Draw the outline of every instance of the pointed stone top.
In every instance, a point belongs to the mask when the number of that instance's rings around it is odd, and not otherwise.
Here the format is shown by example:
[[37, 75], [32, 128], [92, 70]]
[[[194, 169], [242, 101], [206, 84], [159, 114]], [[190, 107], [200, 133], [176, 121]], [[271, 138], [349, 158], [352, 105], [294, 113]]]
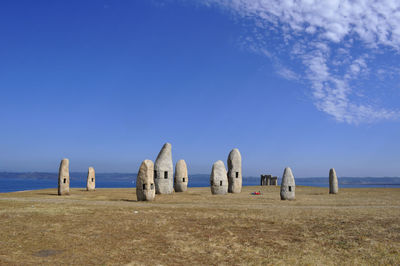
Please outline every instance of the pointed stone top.
[[172, 147], [170, 143], [165, 143], [159, 153], [155, 162], [155, 168], [160, 169], [173, 170], [172, 157], [172, 153], [171, 149]]
[[94, 171], [94, 167], [89, 167], [88, 170], [90, 171]]
[[62, 161], [62, 163], [69, 163], [69, 159], [67, 158], [63, 158]]
[[284, 170], [283, 176], [282, 179], [281, 186], [288, 186], [286, 185], [294, 186], [295, 184], [294, 176], [293, 175], [292, 171], [290, 167], [286, 167]]
[[284, 177], [289, 177], [293, 178], [293, 176], [292, 171], [290, 167], [286, 167], [284, 170], [283, 178]]
[[214, 176], [218, 176], [222, 177], [222, 176], [226, 177], [227, 173], [225, 166], [223, 162], [224, 161], [219, 160], [215, 162], [212, 167], [212, 177]]
[[176, 163], [176, 168], [177, 172], [179, 168], [181, 170], [186, 169], [187, 169], [187, 166], [185, 160], [182, 159], [180, 160]]
[[228, 160], [236, 160], [234, 159], [238, 160], [237, 159], [241, 160], [241, 156], [240, 152], [237, 148], [233, 148], [235, 149], [232, 149], [230, 153], [229, 152]]
[[152, 175], [154, 170], [154, 165], [152, 161], [148, 159], [145, 159], [141, 164], [139, 169], [138, 178], [145, 178], [147, 176], [147, 172], [150, 171]]
[[163, 149], [171, 149], [172, 147], [172, 145], [171, 144], [167, 142], [167, 143], [164, 144], [162, 148]]
[[225, 166], [222, 160], [220, 160], [216, 161], [213, 165], [213, 169], [214, 167], [217, 168], [221, 168], [219, 167], [225, 168]]
[[147, 169], [150, 165], [152, 167], [153, 166], [153, 162], [151, 160], [147, 159], [146, 159], [142, 162], [141, 166], [147, 167]]
[[186, 162], [184, 160], [180, 160], [176, 163], [175, 172], [175, 177], [181, 178], [179, 177], [186, 177], [186, 179], [188, 174]]
[[335, 175], [336, 177], [336, 172], [334, 168], [331, 168], [330, 171], [330, 175]]

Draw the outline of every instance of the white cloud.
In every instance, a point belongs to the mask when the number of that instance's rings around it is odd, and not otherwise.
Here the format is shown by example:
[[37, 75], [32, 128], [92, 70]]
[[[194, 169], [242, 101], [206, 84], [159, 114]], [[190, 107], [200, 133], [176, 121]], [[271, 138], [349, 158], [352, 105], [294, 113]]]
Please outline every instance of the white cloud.
[[290, 69], [284, 66], [279, 66], [277, 73], [284, 78], [290, 80], [298, 80], [300, 79], [297, 73], [296, 73]]
[[[383, 68], [377, 67], [372, 55], [382, 53], [383, 48], [388, 53], [399, 56], [400, 50], [400, 1], [396, 0], [205, 0], [202, 2], [210, 6], [215, 5], [228, 10], [239, 16], [254, 21], [255, 31], [254, 38], [248, 41], [252, 50], [257, 51], [278, 62], [277, 73], [288, 79], [295, 80], [304, 74], [309, 82], [316, 107], [334, 117], [337, 121], [355, 124], [383, 119], [394, 119], [400, 117], [399, 111], [376, 107], [368, 104], [365, 97], [361, 97], [363, 89], [351, 84], [357, 81], [367, 79], [373, 67], [383, 77]], [[305, 73], [296, 73], [282, 65], [281, 60], [276, 60], [279, 56], [273, 53], [280, 53], [279, 49], [284, 49], [302, 63], [305, 68]], [[270, 47], [267, 40], [272, 32], [281, 37], [284, 48]]]

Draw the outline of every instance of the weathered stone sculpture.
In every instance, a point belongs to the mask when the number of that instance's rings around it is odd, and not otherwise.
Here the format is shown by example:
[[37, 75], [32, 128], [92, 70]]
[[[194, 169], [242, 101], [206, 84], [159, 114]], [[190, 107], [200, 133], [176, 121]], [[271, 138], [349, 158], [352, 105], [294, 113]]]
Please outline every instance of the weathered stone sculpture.
[[154, 173], [154, 165], [152, 161], [150, 160], [144, 160], [141, 165], [139, 171], [137, 175], [136, 190], [137, 200], [140, 201], [153, 201], [155, 197]]
[[59, 170], [58, 183], [58, 195], [69, 195], [70, 182], [69, 171], [69, 160], [67, 159], [63, 159], [60, 164]]
[[87, 185], [86, 190], [89, 191], [95, 191], [95, 171], [93, 167], [89, 167], [88, 170], [87, 181]]
[[231, 193], [240, 193], [242, 188], [242, 167], [241, 163], [242, 163], [241, 155], [238, 149], [234, 148], [229, 154], [227, 162], [228, 168], [228, 192]]
[[277, 178], [278, 177], [275, 176], [271, 177], [270, 184], [272, 186], [277, 186], [278, 184]]
[[272, 175], [261, 175], [261, 177], [260, 181], [261, 181], [260, 185], [263, 186], [269, 186], [271, 181]]
[[338, 192], [338, 181], [336, 173], [334, 168], [331, 168], [329, 174], [329, 193], [332, 194], [337, 194]]
[[187, 191], [188, 181], [188, 174], [186, 162], [183, 160], [179, 160], [176, 164], [175, 170], [174, 183], [175, 192], [183, 192]]
[[162, 148], [156, 159], [154, 166], [154, 178], [156, 190], [156, 194], [170, 194], [174, 192], [174, 186], [173, 188], [174, 183], [173, 176], [173, 166], [172, 159], [171, 144], [166, 142]]
[[227, 194], [228, 188], [228, 181], [226, 169], [224, 163], [220, 160], [213, 164], [211, 173], [210, 180], [211, 193], [215, 195], [218, 194]]
[[294, 177], [290, 168], [288, 167], [286, 167], [283, 174], [280, 192], [281, 200], [294, 200], [295, 198], [295, 182]]

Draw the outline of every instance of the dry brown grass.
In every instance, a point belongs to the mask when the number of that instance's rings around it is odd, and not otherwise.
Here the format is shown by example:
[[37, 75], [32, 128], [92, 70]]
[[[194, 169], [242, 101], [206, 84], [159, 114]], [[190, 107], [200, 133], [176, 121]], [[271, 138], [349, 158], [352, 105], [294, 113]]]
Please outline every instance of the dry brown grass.
[[[317, 265], [355, 265], [400, 264], [400, 189], [341, 189], [339, 195], [329, 195], [326, 188], [296, 187], [296, 201], [280, 201], [278, 187], [244, 187], [242, 194], [219, 196], [211, 196], [209, 188], [190, 188], [188, 192], [171, 195], [157, 195], [155, 202], [136, 202], [135, 189], [97, 189], [95, 193], [73, 188], [70, 196], [58, 197], [55, 189], [0, 194], [0, 264], [49, 265], [61, 264], [132, 265], [177, 265], [184, 264], [207, 265], [266, 265], [296, 264]], [[259, 196], [250, 195], [251, 191], [261, 190], [263, 194]]]

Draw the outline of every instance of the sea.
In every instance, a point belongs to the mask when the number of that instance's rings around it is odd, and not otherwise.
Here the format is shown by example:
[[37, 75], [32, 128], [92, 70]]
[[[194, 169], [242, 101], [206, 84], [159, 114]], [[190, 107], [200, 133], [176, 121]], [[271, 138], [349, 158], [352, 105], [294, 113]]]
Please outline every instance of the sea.
[[[20, 173], [0, 172], [0, 193], [53, 188], [57, 188], [58, 178], [57, 173], [42, 173], [38, 172], [30, 173]], [[373, 188], [377, 187], [388, 188], [400, 188], [400, 177], [339, 177], [339, 188]], [[96, 188], [135, 188], [136, 174], [124, 173], [96, 173]], [[329, 187], [328, 177], [303, 177], [295, 179], [296, 185], [300, 186]], [[189, 187], [209, 187], [209, 175], [205, 174], [196, 174], [189, 177]], [[86, 177], [87, 173], [70, 173], [70, 183], [72, 188], [86, 188]], [[256, 186], [260, 184], [260, 177], [243, 177], [243, 186]], [[278, 182], [281, 180], [278, 177]]]

